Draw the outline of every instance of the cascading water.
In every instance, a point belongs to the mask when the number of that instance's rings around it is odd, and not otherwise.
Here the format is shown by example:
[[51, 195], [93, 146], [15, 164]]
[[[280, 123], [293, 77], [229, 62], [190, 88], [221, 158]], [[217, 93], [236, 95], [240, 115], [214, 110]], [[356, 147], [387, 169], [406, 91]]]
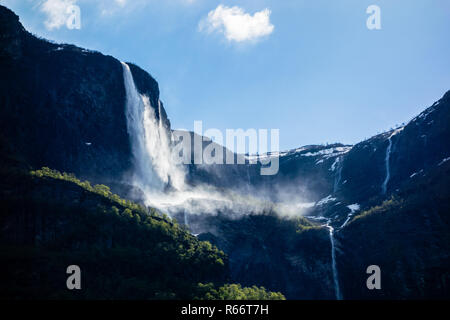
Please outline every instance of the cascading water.
[[336, 171], [334, 184], [333, 193], [336, 193], [339, 189], [339, 185], [341, 180], [342, 174], [343, 165], [343, 161], [342, 157], [339, 157], [336, 159], [337, 163], [337, 169]]
[[169, 129], [164, 126], [161, 115], [161, 106], [158, 100], [158, 119], [148, 97], [139, 93], [136, 88], [130, 68], [126, 63], [122, 63], [126, 93], [126, 109], [127, 129], [130, 137], [134, 159], [135, 170], [134, 177], [135, 182], [145, 193], [155, 193], [162, 192], [169, 186], [179, 190], [184, 189], [184, 183], [185, 173], [183, 167], [174, 164], [171, 143], [171, 133]]
[[145, 193], [145, 204], [157, 208], [166, 213], [178, 213], [185, 209], [187, 219], [188, 212], [209, 212], [229, 206], [233, 206], [232, 201], [221, 192], [216, 191], [212, 186], [196, 187], [195, 189], [186, 185], [185, 180], [186, 173], [184, 168], [177, 160], [173, 151], [173, 138], [170, 129], [165, 127], [161, 115], [162, 107], [159, 101], [157, 106], [158, 118], [148, 96], [142, 95], [137, 90], [130, 68], [126, 63], [122, 63], [126, 93], [126, 110], [127, 128], [131, 143], [134, 161], [134, 172], [133, 183]]
[[272, 208], [280, 208], [280, 211], [287, 212], [293, 211], [299, 212], [302, 208], [303, 203], [286, 204], [269, 202], [263, 198], [254, 197], [250, 194], [243, 196], [241, 190], [220, 190], [209, 184], [192, 186], [185, 183], [186, 171], [180, 161], [179, 156], [175, 150], [172, 132], [166, 127], [162, 118], [162, 107], [159, 101], [156, 110], [152, 107], [149, 97], [138, 92], [130, 68], [126, 63], [122, 63], [126, 93], [126, 110], [127, 128], [130, 139], [134, 161], [134, 172], [133, 183], [144, 192], [146, 205], [156, 208], [170, 215], [185, 212], [185, 219], [190, 214], [227, 212], [239, 214], [259, 213], [264, 212]]
[[342, 300], [342, 296], [340, 290], [336, 260], [336, 253], [334, 235], [334, 228], [330, 225], [331, 221], [332, 220], [328, 220], [326, 227], [328, 228], [329, 232], [331, 247], [332, 268], [334, 285], [335, 289], [335, 295], [337, 300]]
[[189, 226], [188, 218], [188, 214], [185, 210], [184, 213], [184, 224], [185, 226]]
[[386, 150], [385, 162], [386, 172], [386, 176], [384, 181], [382, 185], [382, 193], [385, 194], [386, 194], [387, 190], [387, 186], [390, 179], [390, 157], [392, 146], [392, 136], [388, 138], [389, 143], [388, 146]]

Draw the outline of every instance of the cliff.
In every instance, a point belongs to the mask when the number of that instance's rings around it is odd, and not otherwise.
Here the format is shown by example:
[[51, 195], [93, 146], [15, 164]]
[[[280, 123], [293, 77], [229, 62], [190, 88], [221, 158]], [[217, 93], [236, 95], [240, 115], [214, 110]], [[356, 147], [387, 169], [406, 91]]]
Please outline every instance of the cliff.
[[[0, 69], [2, 73], [0, 80], [0, 136], [3, 152], [20, 160], [23, 164], [33, 168], [45, 166], [67, 172], [72, 172], [81, 178], [90, 180], [94, 182], [114, 184], [120, 182], [132, 165], [131, 148], [127, 129], [125, 113], [125, 92], [122, 65], [116, 58], [70, 45], [53, 43], [37, 38], [25, 30], [14, 13], [0, 5]], [[147, 73], [133, 64], [129, 64], [139, 92], [148, 95], [158, 117], [159, 86], [157, 82]], [[170, 126], [164, 108], [160, 108], [164, 121]]]

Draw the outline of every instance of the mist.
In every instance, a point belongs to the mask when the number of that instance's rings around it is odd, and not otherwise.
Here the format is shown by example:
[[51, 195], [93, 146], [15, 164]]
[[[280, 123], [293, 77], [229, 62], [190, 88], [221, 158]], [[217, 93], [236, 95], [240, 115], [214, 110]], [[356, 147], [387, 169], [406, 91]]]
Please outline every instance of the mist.
[[[163, 123], [161, 115], [161, 104], [158, 100], [157, 115], [148, 97], [139, 93], [136, 88], [130, 68], [127, 64], [123, 63], [124, 80], [126, 91], [126, 110], [127, 128], [131, 143], [134, 162], [134, 170], [131, 177], [132, 184], [143, 191], [145, 205], [155, 208], [172, 217], [180, 213], [191, 215], [211, 215], [226, 214], [231, 218], [238, 218], [244, 215], [272, 213], [287, 217], [300, 216], [306, 213], [308, 208], [313, 207], [315, 203], [301, 198], [298, 194], [298, 186], [272, 185], [268, 188], [263, 186], [255, 186], [250, 183], [250, 176], [244, 177], [230, 188], [219, 187], [209, 183], [192, 184], [187, 182], [188, 178], [187, 166], [177, 161], [179, 157], [174, 150], [174, 139], [172, 131]], [[216, 166], [202, 165], [201, 169], [209, 174], [218, 176]]]

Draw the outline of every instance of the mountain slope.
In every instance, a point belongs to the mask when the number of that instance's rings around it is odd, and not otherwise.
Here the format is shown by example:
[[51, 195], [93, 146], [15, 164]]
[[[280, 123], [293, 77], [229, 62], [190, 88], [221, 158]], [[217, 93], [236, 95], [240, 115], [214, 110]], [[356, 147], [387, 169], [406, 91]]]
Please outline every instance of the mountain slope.
[[[88, 184], [80, 184], [71, 176], [61, 177], [56, 171], [44, 170], [31, 175], [17, 171], [2, 172], [0, 199], [1, 206], [0, 225], [2, 232], [0, 236], [2, 277], [0, 294], [2, 298], [99, 298], [142, 299], [193, 298], [198, 282], [220, 282], [226, 279], [224, 254], [218, 251], [209, 244], [200, 242], [179, 226], [162, 217], [154, 211], [123, 201], [109, 193], [107, 188], [99, 186], [92, 189]], [[72, 264], [80, 265], [83, 273], [83, 291], [72, 293], [65, 288], [65, 269]]]
[[[349, 152], [345, 159], [342, 174], [342, 181], [348, 181], [342, 188], [342, 196], [352, 202], [356, 202], [378, 196], [387, 196], [406, 181], [410, 179], [411, 175], [429, 168], [450, 155], [450, 147], [447, 142], [450, 137], [450, 92], [447, 92], [443, 97], [403, 127], [374, 137], [358, 144]], [[386, 180], [386, 190], [383, 190], [383, 184]], [[389, 149], [389, 141], [391, 141], [391, 148]], [[389, 168], [389, 176], [386, 175]], [[386, 166], [388, 159], [389, 167]]]
[[[338, 263], [344, 295], [347, 299], [448, 299], [450, 295], [450, 195], [450, 161], [446, 161], [412, 178], [411, 184], [406, 184], [394, 194], [393, 199], [362, 213], [354, 218], [336, 235], [339, 248]], [[371, 264], [380, 265], [382, 277], [382, 290], [368, 290], [364, 283], [368, 276], [363, 272]]]
[[[81, 182], [72, 175], [63, 174], [46, 168], [28, 173], [12, 168], [0, 171], [0, 202], [1, 206], [0, 223], [0, 272], [0, 299], [185, 299], [204, 298], [228, 299], [237, 294], [244, 298], [283, 299], [282, 294], [267, 292], [264, 288], [220, 287], [228, 279], [227, 260], [225, 254], [209, 243], [199, 241], [184, 228], [150, 208], [145, 208], [112, 194], [106, 186], [98, 185], [93, 187], [87, 182]], [[66, 289], [66, 267], [74, 264], [80, 266], [82, 273], [82, 290], [70, 291]]]

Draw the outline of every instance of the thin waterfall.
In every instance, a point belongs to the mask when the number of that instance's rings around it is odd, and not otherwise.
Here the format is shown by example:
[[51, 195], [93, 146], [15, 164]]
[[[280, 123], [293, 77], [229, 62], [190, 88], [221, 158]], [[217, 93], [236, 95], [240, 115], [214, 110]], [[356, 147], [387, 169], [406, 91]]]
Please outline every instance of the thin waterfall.
[[338, 274], [336, 262], [336, 253], [334, 235], [334, 229], [330, 224], [331, 220], [328, 220], [326, 227], [328, 228], [329, 232], [331, 247], [332, 268], [334, 285], [335, 291], [335, 295], [337, 300], [342, 300], [342, 297], [339, 284]]
[[337, 163], [337, 167], [336, 171], [334, 184], [333, 193], [336, 193], [339, 189], [340, 182], [342, 177], [343, 161], [342, 157], [339, 157], [336, 159]]
[[386, 176], [384, 181], [382, 185], [382, 194], [386, 194], [387, 190], [387, 186], [390, 179], [390, 158], [392, 146], [392, 136], [388, 138], [389, 143], [388, 146], [386, 150], [385, 162], [386, 172]]
[[188, 218], [188, 214], [185, 210], [184, 213], [184, 225], [188, 227], [189, 225]]

